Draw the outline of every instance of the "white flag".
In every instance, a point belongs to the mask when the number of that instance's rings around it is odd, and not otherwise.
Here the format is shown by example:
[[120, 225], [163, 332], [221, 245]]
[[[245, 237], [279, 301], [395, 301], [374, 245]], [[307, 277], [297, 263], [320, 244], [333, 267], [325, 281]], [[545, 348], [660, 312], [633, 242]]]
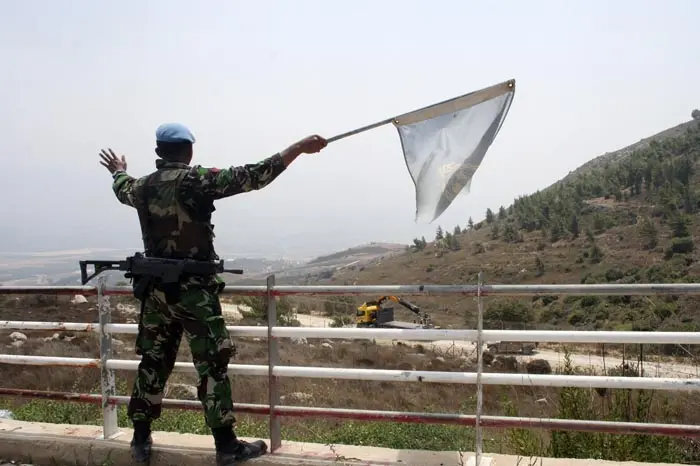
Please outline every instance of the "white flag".
[[347, 132], [328, 139], [329, 143], [391, 123], [395, 125], [399, 132], [406, 164], [416, 189], [416, 222], [430, 223], [440, 216], [460, 193], [468, 193], [472, 178], [497, 134], [509, 110], [515, 91], [515, 80], [511, 79], [493, 86]]
[[460, 193], [468, 193], [472, 179], [500, 128], [509, 110], [515, 92], [515, 81], [511, 80], [500, 84], [396, 117], [393, 122], [399, 132], [406, 165], [416, 188], [416, 222], [430, 223], [440, 216]]

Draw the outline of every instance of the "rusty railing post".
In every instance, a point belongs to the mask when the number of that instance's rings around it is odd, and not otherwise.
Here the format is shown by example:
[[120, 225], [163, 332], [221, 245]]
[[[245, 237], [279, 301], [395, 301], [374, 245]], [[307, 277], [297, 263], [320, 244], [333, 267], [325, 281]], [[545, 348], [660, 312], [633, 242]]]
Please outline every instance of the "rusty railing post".
[[100, 358], [102, 409], [103, 413], [103, 434], [101, 438], [106, 440], [111, 439], [117, 436], [121, 433], [119, 430], [116, 404], [110, 403], [110, 398], [116, 395], [115, 375], [114, 371], [107, 368], [107, 361], [113, 358], [112, 345], [112, 338], [111, 334], [105, 331], [105, 326], [111, 323], [111, 311], [109, 297], [105, 294], [106, 286], [106, 278], [103, 276], [98, 279], [98, 307], [100, 331]]
[[277, 378], [274, 374], [274, 369], [279, 363], [279, 356], [277, 340], [272, 334], [272, 328], [278, 324], [276, 304], [276, 298], [273, 294], [273, 289], [275, 285], [275, 278], [274, 274], [267, 277], [267, 313], [268, 335], [268, 356], [269, 416], [270, 440], [271, 444], [270, 449], [273, 452], [281, 447], [281, 427], [280, 420], [275, 411], [276, 406], [280, 404], [280, 397], [278, 389], [278, 382]]

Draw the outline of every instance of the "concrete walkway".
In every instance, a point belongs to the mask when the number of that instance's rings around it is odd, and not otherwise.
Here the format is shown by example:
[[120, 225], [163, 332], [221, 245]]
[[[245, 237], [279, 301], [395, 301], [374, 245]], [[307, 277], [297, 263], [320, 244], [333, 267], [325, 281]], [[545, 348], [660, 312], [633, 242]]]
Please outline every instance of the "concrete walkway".
[[[132, 464], [129, 451], [129, 443], [132, 433], [131, 429], [123, 429], [122, 434], [112, 440], [101, 440], [101, 427], [58, 424], [34, 423], [10, 420], [0, 420], [0, 458], [7, 458], [17, 462], [39, 466], [126, 466]], [[312, 466], [330, 465], [365, 466], [463, 466], [474, 465], [474, 453], [412, 451], [408, 450], [393, 450], [385, 448], [338, 445], [333, 446], [295, 442], [284, 442], [281, 449], [272, 454], [244, 463], [251, 466], [303, 465]], [[210, 436], [156, 432], [154, 436], [154, 455], [150, 466], [182, 465], [193, 464], [214, 466], [213, 441]], [[555, 459], [532, 460], [504, 455], [486, 455], [491, 460], [482, 462], [482, 466], [605, 466], [617, 465], [638, 466], [680, 466], [666, 463], [613, 462], [589, 460]]]

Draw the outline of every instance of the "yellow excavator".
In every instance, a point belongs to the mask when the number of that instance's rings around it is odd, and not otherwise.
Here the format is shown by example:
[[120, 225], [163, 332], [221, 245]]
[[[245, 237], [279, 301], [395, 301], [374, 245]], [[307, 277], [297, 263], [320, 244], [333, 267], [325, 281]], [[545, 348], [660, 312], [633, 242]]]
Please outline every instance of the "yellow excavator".
[[[368, 327], [391, 328], [410, 329], [433, 328], [433, 325], [429, 316], [423, 312], [415, 305], [399, 297], [393, 296], [383, 296], [376, 300], [368, 301], [357, 308], [356, 315], [356, 327]], [[394, 317], [394, 307], [383, 307], [383, 304], [388, 301], [392, 301], [408, 309], [419, 317], [412, 322], [397, 321]]]

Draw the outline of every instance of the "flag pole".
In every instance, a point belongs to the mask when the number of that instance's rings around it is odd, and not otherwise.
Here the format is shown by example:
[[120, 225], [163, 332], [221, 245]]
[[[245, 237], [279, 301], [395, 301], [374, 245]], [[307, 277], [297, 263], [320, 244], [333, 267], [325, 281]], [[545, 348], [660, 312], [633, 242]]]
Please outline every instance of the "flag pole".
[[[509, 90], [512, 91], [515, 85], [515, 80], [511, 79], [492, 86], [475, 91], [440, 102], [432, 104], [422, 108], [408, 112], [404, 114], [386, 119], [354, 130], [331, 137], [326, 141], [329, 143], [354, 135], [391, 123], [399, 124], [400, 120], [407, 116], [414, 115], [430, 109], [439, 107], [468, 98], [472, 100], [471, 105], [477, 104], [497, 96]], [[454, 111], [451, 107], [448, 111]]]
[[367, 131], [393, 122], [394, 117], [369, 125], [360, 128], [344, 133], [337, 135], [327, 139], [327, 142], [330, 143], [347, 137]]

